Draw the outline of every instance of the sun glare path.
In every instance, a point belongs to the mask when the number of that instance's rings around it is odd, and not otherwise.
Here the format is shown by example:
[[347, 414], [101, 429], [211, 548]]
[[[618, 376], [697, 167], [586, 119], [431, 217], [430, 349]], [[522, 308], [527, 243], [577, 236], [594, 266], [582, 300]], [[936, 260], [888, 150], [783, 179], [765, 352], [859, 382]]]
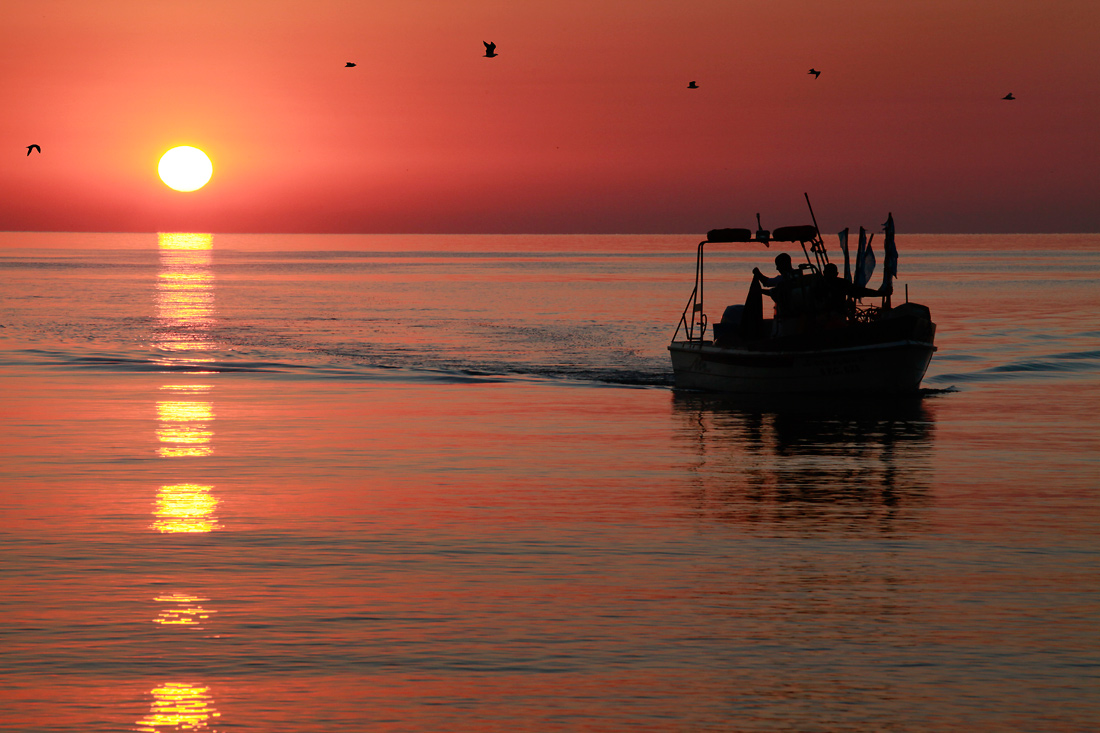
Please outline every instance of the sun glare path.
[[209, 619], [216, 611], [205, 608], [199, 604], [210, 599], [195, 595], [176, 592], [169, 595], [159, 595], [153, 600], [170, 605], [162, 609], [157, 618], [153, 619], [154, 623], [163, 625], [182, 626], [193, 626], [201, 629], [203, 621]]
[[190, 534], [210, 532], [220, 528], [215, 512], [218, 504], [218, 499], [210, 493], [214, 486], [189, 484], [163, 485], [158, 492], [154, 514], [156, 518], [152, 528], [164, 533], [186, 533]]
[[163, 400], [156, 403], [158, 422], [156, 437], [161, 444], [158, 448], [158, 455], [173, 458], [206, 456], [212, 453], [211, 441], [214, 434], [209, 425], [214, 420], [213, 403], [206, 401]]
[[166, 683], [152, 690], [153, 701], [148, 715], [137, 721], [138, 730], [148, 733], [158, 733], [169, 731], [202, 731], [211, 730], [212, 719], [220, 717], [220, 713], [215, 709], [209, 687], [186, 683]]
[[157, 303], [158, 313], [157, 346], [166, 352], [185, 352], [189, 355], [181, 359], [178, 355], [166, 358], [160, 363], [195, 364], [210, 361], [210, 357], [196, 353], [215, 349], [218, 345], [209, 337], [215, 322], [214, 276], [212, 267], [213, 235], [208, 233], [158, 233], [158, 245], [162, 267], [157, 280]]
[[175, 190], [183, 192], [188, 192], [200, 189], [210, 180], [213, 170], [212, 163], [207, 155], [200, 149], [190, 146], [179, 146], [169, 150], [162, 155], [158, 164], [158, 172], [161, 179], [166, 185]]
[[205, 233], [160, 232], [158, 236], [158, 248], [162, 250], [211, 250], [213, 246], [213, 234]]

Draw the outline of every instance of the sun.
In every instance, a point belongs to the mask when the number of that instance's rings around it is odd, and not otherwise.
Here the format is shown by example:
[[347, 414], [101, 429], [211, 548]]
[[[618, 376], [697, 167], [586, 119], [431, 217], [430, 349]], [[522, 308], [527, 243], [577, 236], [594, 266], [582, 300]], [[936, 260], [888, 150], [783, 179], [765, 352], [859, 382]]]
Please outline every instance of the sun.
[[185, 192], [193, 191], [201, 188], [210, 180], [213, 170], [212, 164], [208, 156], [200, 149], [189, 146], [177, 146], [164, 153], [159, 162], [158, 167], [159, 176], [166, 185], [175, 190]]

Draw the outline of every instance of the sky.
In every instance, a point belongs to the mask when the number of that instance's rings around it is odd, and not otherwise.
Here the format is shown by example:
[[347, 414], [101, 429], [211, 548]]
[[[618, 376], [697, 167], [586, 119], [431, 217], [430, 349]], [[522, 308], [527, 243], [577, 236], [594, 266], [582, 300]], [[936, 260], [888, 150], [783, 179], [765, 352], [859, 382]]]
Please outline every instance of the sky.
[[[879, 225], [891, 210], [900, 232], [1099, 232], [1100, 220], [1100, 4], [1093, 0], [679, 0], [462, 0], [248, 1], [6, 0], [0, 10], [0, 231], [167, 231], [325, 233], [688, 233], [723, 227], [775, 227], [809, 222], [803, 193], [808, 193], [822, 229]], [[159, 156], [175, 145], [199, 146], [213, 160], [214, 177], [198, 192], [169, 190], [156, 174]], [[496, 42], [498, 57], [485, 59], [483, 41]]]

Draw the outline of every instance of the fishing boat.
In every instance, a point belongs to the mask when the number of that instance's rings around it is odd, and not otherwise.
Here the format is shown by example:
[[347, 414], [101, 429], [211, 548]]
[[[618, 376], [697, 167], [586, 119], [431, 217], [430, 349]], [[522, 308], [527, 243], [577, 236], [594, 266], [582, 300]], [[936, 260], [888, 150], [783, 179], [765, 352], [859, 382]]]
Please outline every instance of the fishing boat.
[[[928, 306], [909, 301], [907, 284], [904, 303], [893, 304], [893, 282], [897, 273], [897, 254], [892, 213], [885, 224], [883, 285], [874, 290], [867, 288], [875, 263], [871, 242], [862, 226], [854, 264], [849, 256], [847, 228], [838, 234], [844, 257], [844, 277], [830, 261], [811, 208], [812, 225], [783, 227], [770, 232], [758, 226], [755, 234], [749, 229], [713, 229], [698, 246], [695, 285], [669, 346], [676, 388], [720, 392], [763, 395], [824, 393], [895, 394], [917, 393], [934, 351], [935, 327]], [[788, 264], [772, 279], [755, 270], [745, 303], [725, 307], [720, 321], [710, 326], [704, 306], [704, 250], [706, 245], [748, 243], [769, 245], [774, 242], [799, 244], [806, 261], [794, 267], [786, 253], [776, 258], [777, 267]], [[774, 302], [773, 318], [764, 318], [763, 298], [766, 293]]]

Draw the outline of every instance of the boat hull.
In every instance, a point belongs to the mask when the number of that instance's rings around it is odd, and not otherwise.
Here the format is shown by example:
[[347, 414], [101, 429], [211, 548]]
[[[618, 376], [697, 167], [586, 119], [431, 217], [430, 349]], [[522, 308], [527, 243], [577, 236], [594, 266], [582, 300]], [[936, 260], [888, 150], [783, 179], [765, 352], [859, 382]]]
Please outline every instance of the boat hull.
[[825, 349], [776, 351], [715, 346], [712, 342], [674, 341], [668, 346], [673, 367], [676, 388], [718, 392], [754, 394], [851, 393], [897, 394], [917, 391], [935, 350], [933, 343], [910, 340]]

